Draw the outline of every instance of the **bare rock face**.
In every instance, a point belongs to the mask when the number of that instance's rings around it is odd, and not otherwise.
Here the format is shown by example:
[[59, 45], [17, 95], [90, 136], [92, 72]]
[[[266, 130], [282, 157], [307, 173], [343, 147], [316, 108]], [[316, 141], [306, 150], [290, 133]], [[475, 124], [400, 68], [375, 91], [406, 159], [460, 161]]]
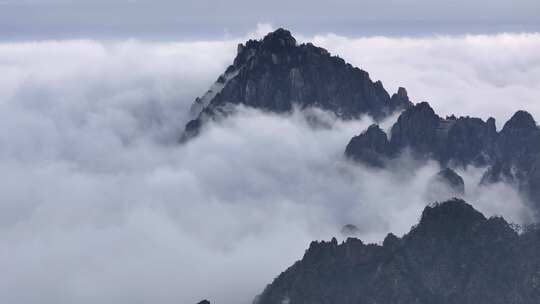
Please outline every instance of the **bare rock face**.
[[453, 198], [459, 198], [464, 196], [465, 192], [465, 187], [463, 178], [453, 170], [449, 168], [445, 168], [432, 177], [428, 183], [425, 195], [427, 201], [430, 202], [442, 201]]
[[373, 83], [368, 73], [352, 66], [339, 57], [331, 56], [329, 52], [310, 43], [299, 45], [288, 30], [279, 29], [258, 40], [250, 40], [238, 46], [238, 53], [232, 64], [204, 96], [196, 100], [192, 109], [193, 120], [186, 128], [184, 139], [196, 135], [204, 120], [211, 119], [227, 105], [242, 105], [278, 113], [291, 111], [295, 107], [301, 108], [315, 107], [332, 112], [339, 117], [346, 119], [355, 118], [366, 113], [377, 119], [385, 117], [394, 112], [411, 106], [405, 89], [401, 88], [391, 98], [380, 81]]
[[368, 303], [391, 304], [458, 304], [504, 304], [508, 303], [523, 304], [540, 303], [540, 230], [534, 227], [519, 235], [503, 218], [487, 218], [464, 201], [456, 199], [424, 208], [419, 225], [414, 226], [409, 233], [400, 238], [392, 234], [387, 235], [382, 245], [366, 244], [356, 238], [350, 238], [340, 244], [334, 239], [329, 242], [313, 242], [300, 260], [278, 276], [257, 299], [258, 304], [282, 303], [285, 299], [290, 303], [308, 303], [315, 304], [332, 303], [349, 304]]

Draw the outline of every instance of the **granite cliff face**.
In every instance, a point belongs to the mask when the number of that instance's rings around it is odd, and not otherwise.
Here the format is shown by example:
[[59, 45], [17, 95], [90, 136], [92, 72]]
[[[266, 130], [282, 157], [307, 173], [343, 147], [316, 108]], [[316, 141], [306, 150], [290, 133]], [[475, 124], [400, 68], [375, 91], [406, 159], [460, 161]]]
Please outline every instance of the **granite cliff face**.
[[482, 304], [513, 303], [517, 304], [540, 303], [540, 230], [534, 227], [519, 235], [503, 218], [487, 218], [460, 199], [455, 199], [447, 202], [426, 207], [422, 214], [419, 224], [413, 227], [409, 233], [400, 238], [390, 233], [381, 245], [365, 244], [360, 239], [350, 238], [340, 244], [334, 239], [329, 242], [313, 242], [302, 259], [278, 276], [254, 302], [258, 304], [288, 303], [293, 304], [321, 304], [325, 303], [356, 304], [360, 303], [417, 304]]
[[470, 165], [488, 168], [482, 180], [483, 184], [504, 181], [513, 184], [540, 210], [540, 161], [540, 129], [531, 115], [524, 111], [517, 111], [504, 126], [501, 131], [497, 132], [494, 119], [490, 118], [486, 121], [472, 117], [459, 117], [451, 116], [444, 118], [439, 117], [426, 101], [412, 106], [404, 111], [392, 127], [390, 137], [376, 126], [372, 126], [366, 131], [352, 138], [346, 148], [345, 153], [349, 158], [377, 167], [384, 167], [388, 160], [398, 157], [404, 150], [409, 149], [415, 157], [422, 159], [435, 159], [444, 167], [465, 167]]
[[394, 112], [411, 106], [406, 90], [401, 88], [392, 97], [388, 94], [380, 81], [373, 82], [367, 72], [352, 66], [339, 57], [331, 56], [329, 52], [310, 43], [299, 44], [288, 30], [279, 29], [258, 40], [250, 40], [238, 46], [238, 53], [233, 63], [203, 97], [196, 99], [191, 111], [194, 119], [187, 124], [183, 138], [195, 136], [204, 121], [226, 111], [228, 106], [238, 104], [273, 112], [287, 112], [295, 108], [317, 107], [334, 113], [339, 117], [346, 119], [356, 118], [366, 113], [377, 119], [382, 118]]

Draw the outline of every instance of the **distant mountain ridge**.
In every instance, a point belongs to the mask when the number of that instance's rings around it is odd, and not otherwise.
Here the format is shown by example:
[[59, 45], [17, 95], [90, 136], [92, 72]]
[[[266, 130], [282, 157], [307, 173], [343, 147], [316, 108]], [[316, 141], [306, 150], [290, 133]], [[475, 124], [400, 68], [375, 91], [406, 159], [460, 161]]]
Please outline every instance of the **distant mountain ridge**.
[[497, 217], [488, 219], [462, 200], [454, 199], [447, 202], [426, 207], [423, 212], [419, 224], [413, 227], [409, 233], [400, 238], [390, 233], [384, 240], [383, 245], [365, 244], [360, 239], [350, 238], [339, 245], [335, 238], [328, 242], [312, 242], [303, 258], [277, 277], [253, 303], [258, 304], [288, 303], [293, 304], [322, 304], [331, 303], [350, 304], [367, 303], [390, 304], [527, 304], [540, 303], [540, 230], [535, 227], [519, 235], [504, 219]]
[[489, 118], [486, 122], [479, 118], [450, 116], [446, 118], [439, 117], [427, 102], [421, 102], [409, 108], [402, 113], [392, 127], [389, 136], [377, 125], [373, 125], [359, 135], [352, 138], [345, 149], [345, 154], [352, 159], [376, 167], [384, 167], [387, 162], [399, 156], [405, 149], [409, 149], [416, 157], [436, 160], [443, 166], [458, 167], [475, 166], [488, 168], [482, 179], [482, 184], [488, 184], [500, 181], [504, 181], [517, 187], [533, 204], [536, 210], [540, 212], [540, 130], [531, 114], [525, 111], [517, 111], [504, 126], [501, 131], [497, 132], [494, 118]]
[[267, 111], [280, 113], [290, 111], [294, 108], [318, 107], [345, 119], [357, 118], [362, 115], [366, 114], [378, 119], [412, 106], [405, 89], [401, 87], [397, 93], [390, 96], [380, 81], [372, 82], [368, 73], [347, 63], [342, 59], [332, 55], [326, 50], [308, 43], [299, 45], [289, 31], [280, 28], [268, 34], [261, 40], [251, 40], [239, 45], [237, 55], [233, 63], [218, 79], [206, 94], [196, 100], [191, 109], [192, 120], [187, 124], [183, 136], [184, 140], [196, 135], [206, 119], [211, 119], [220, 113], [227, 112], [227, 107], [233, 105], [243, 105]]

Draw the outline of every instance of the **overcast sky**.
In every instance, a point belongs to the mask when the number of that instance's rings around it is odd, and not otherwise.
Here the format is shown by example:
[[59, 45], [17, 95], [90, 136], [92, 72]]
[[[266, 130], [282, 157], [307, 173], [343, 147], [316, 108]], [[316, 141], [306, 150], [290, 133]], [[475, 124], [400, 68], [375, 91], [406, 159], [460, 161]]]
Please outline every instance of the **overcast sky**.
[[0, 37], [4, 40], [15, 40], [61, 38], [121, 38], [174, 39], [212, 38], [243, 34], [260, 22], [270, 23], [308, 34], [330, 32], [350, 36], [381, 35], [417, 35], [538, 31], [540, 24], [540, 0], [461, 0], [445, 1], [423, 0], [348, 0], [316, 1], [310, 0], [288, 1], [283, 0], [269, 1], [230, 0], [226, 1], [119, 0], [0, 0]]

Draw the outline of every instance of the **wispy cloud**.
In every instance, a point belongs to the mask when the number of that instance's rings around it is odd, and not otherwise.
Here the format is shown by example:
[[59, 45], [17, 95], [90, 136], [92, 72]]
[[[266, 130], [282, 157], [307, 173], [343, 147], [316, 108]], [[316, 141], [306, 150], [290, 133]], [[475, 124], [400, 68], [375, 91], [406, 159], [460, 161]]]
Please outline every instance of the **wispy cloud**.
[[[359, 226], [363, 240], [378, 241], [388, 232], [402, 233], [415, 223], [424, 204], [423, 195], [427, 181], [439, 168], [430, 163], [416, 171], [375, 171], [348, 163], [342, 156], [347, 141], [372, 123], [368, 118], [343, 123], [326, 113], [315, 112], [334, 127], [313, 129], [300, 112], [284, 117], [241, 108], [237, 116], [207, 126], [202, 135], [183, 147], [175, 144], [192, 100], [203, 93], [232, 60], [238, 40], [168, 43], [152, 43], [136, 41], [100, 42], [91, 40], [0, 43], [0, 184], [0, 267], [4, 271], [0, 283], [0, 296], [5, 303], [195, 303], [203, 297], [226, 303], [247, 303], [278, 273], [298, 258], [311, 240], [335, 236], [343, 224], [351, 223]], [[368, 71], [393, 91], [400, 85], [407, 86], [412, 97], [431, 101], [439, 111], [505, 118], [516, 108], [525, 108], [540, 118], [537, 99], [540, 58], [538, 52], [539, 35], [517, 35], [446, 37], [426, 39], [349, 38], [326, 35], [312, 39]], [[515, 192], [503, 184], [487, 190], [475, 187], [480, 171], [473, 169], [460, 173], [466, 178], [469, 201], [489, 215], [501, 214], [518, 223], [527, 212]]]

